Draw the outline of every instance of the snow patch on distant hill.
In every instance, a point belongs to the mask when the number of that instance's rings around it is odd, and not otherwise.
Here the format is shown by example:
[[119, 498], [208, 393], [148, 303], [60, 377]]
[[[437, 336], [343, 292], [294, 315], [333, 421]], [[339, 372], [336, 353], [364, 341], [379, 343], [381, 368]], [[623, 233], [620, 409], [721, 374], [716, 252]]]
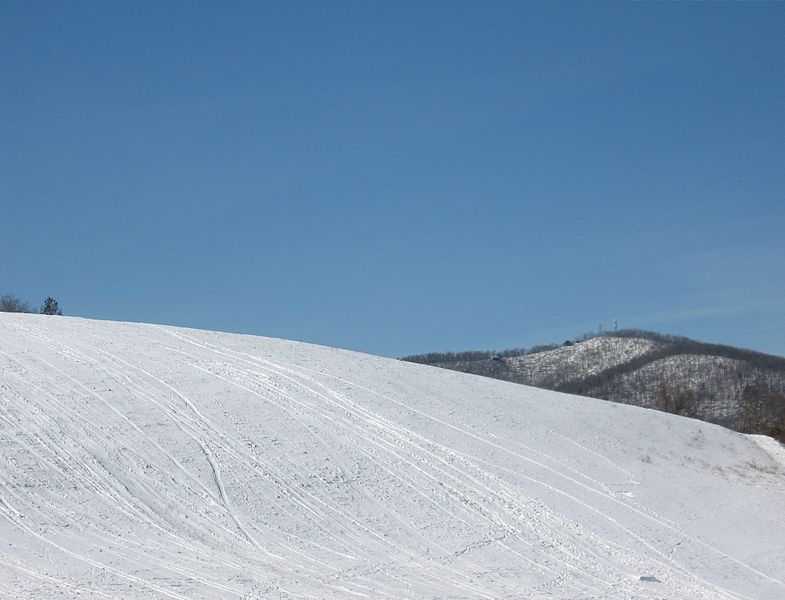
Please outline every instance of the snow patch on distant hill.
[[646, 353], [657, 347], [657, 342], [649, 339], [597, 337], [582, 342], [545, 352], [506, 359], [517, 376], [536, 386], [595, 375], [609, 368], [625, 363]]

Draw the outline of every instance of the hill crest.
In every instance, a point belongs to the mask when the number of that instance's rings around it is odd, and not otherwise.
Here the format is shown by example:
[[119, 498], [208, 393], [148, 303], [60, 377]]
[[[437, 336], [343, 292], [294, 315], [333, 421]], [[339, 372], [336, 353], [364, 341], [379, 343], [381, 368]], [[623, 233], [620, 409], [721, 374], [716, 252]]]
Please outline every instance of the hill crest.
[[659, 598], [776, 599], [784, 593], [785, 465], [754, 438], [680, 417], [361, 354], [281, 340], [168, 327], [29, 315], [1, 315], [0, 331], [0, 595], [30, 598], [287, 598], [292, 597], [439, 598]]

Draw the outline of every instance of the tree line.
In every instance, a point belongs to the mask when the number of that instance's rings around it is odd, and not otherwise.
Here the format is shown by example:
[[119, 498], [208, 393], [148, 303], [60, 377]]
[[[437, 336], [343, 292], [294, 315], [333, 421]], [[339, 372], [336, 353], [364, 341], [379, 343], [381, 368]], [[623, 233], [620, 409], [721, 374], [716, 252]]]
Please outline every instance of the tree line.
[[424, 354], [405, 356], [399, 359], [403, 361], [430, 365], [444, 363], [471, 362], [489, 360], [496, 358], [510, 358], [547, 351], [560, 347], [557, 343], [547, 345], [536, 345], [529, 349], [523, 348], [513, 348], [501, 351], [493, 350], [450, 352], [436, 352]]
[[50, 296], [45, 299], [39, 309], [35, 309], [32, 305], [12, 294], [6, 294], [0, 297], [0, 312], [23, 313], [38, 313], [48, 315], [63, 315], [62, 311], [59, 306], [57, 300]]

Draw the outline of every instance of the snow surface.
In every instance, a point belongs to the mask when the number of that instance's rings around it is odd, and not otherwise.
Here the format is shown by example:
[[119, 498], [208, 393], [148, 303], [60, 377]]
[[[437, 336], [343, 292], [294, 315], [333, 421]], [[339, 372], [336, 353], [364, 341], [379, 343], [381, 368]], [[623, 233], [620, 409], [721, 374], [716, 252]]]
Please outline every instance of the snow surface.
[[549, 384], [583, 378], [600, 373], [605, 370], [627, 362], [656, 348], [659, 344], [652, 340], [640, 338], [619, 338], [599, 336], [585, 341], [547, 351], [505, 359], [514, 371], [526, 381], [536, 385]]
[[659, 598], [785, 599], [785, 468], [778, 446], [706, 423], [601, 400], [571, 396], [420, 365], [283, 340], [156, 326], [0, 313], [0, 596], [7, 598]]

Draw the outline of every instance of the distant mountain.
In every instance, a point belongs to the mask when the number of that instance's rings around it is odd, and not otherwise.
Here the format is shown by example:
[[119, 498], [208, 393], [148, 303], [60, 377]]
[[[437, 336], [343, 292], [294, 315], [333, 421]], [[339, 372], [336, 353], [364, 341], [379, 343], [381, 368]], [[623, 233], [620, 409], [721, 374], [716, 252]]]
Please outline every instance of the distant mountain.
[[701, 419], [747, 433], [762, 433], [785, 441], [785, 358], [723, 345], [703, 343], [690, 339], [637, 330], [626, 330], [554, 346], [537, 347], [527, 352], [521, 349], [497, 353], [487, 352], [437, 353], [405, 357], [401, 359], [553, 390], [630, 404]]

